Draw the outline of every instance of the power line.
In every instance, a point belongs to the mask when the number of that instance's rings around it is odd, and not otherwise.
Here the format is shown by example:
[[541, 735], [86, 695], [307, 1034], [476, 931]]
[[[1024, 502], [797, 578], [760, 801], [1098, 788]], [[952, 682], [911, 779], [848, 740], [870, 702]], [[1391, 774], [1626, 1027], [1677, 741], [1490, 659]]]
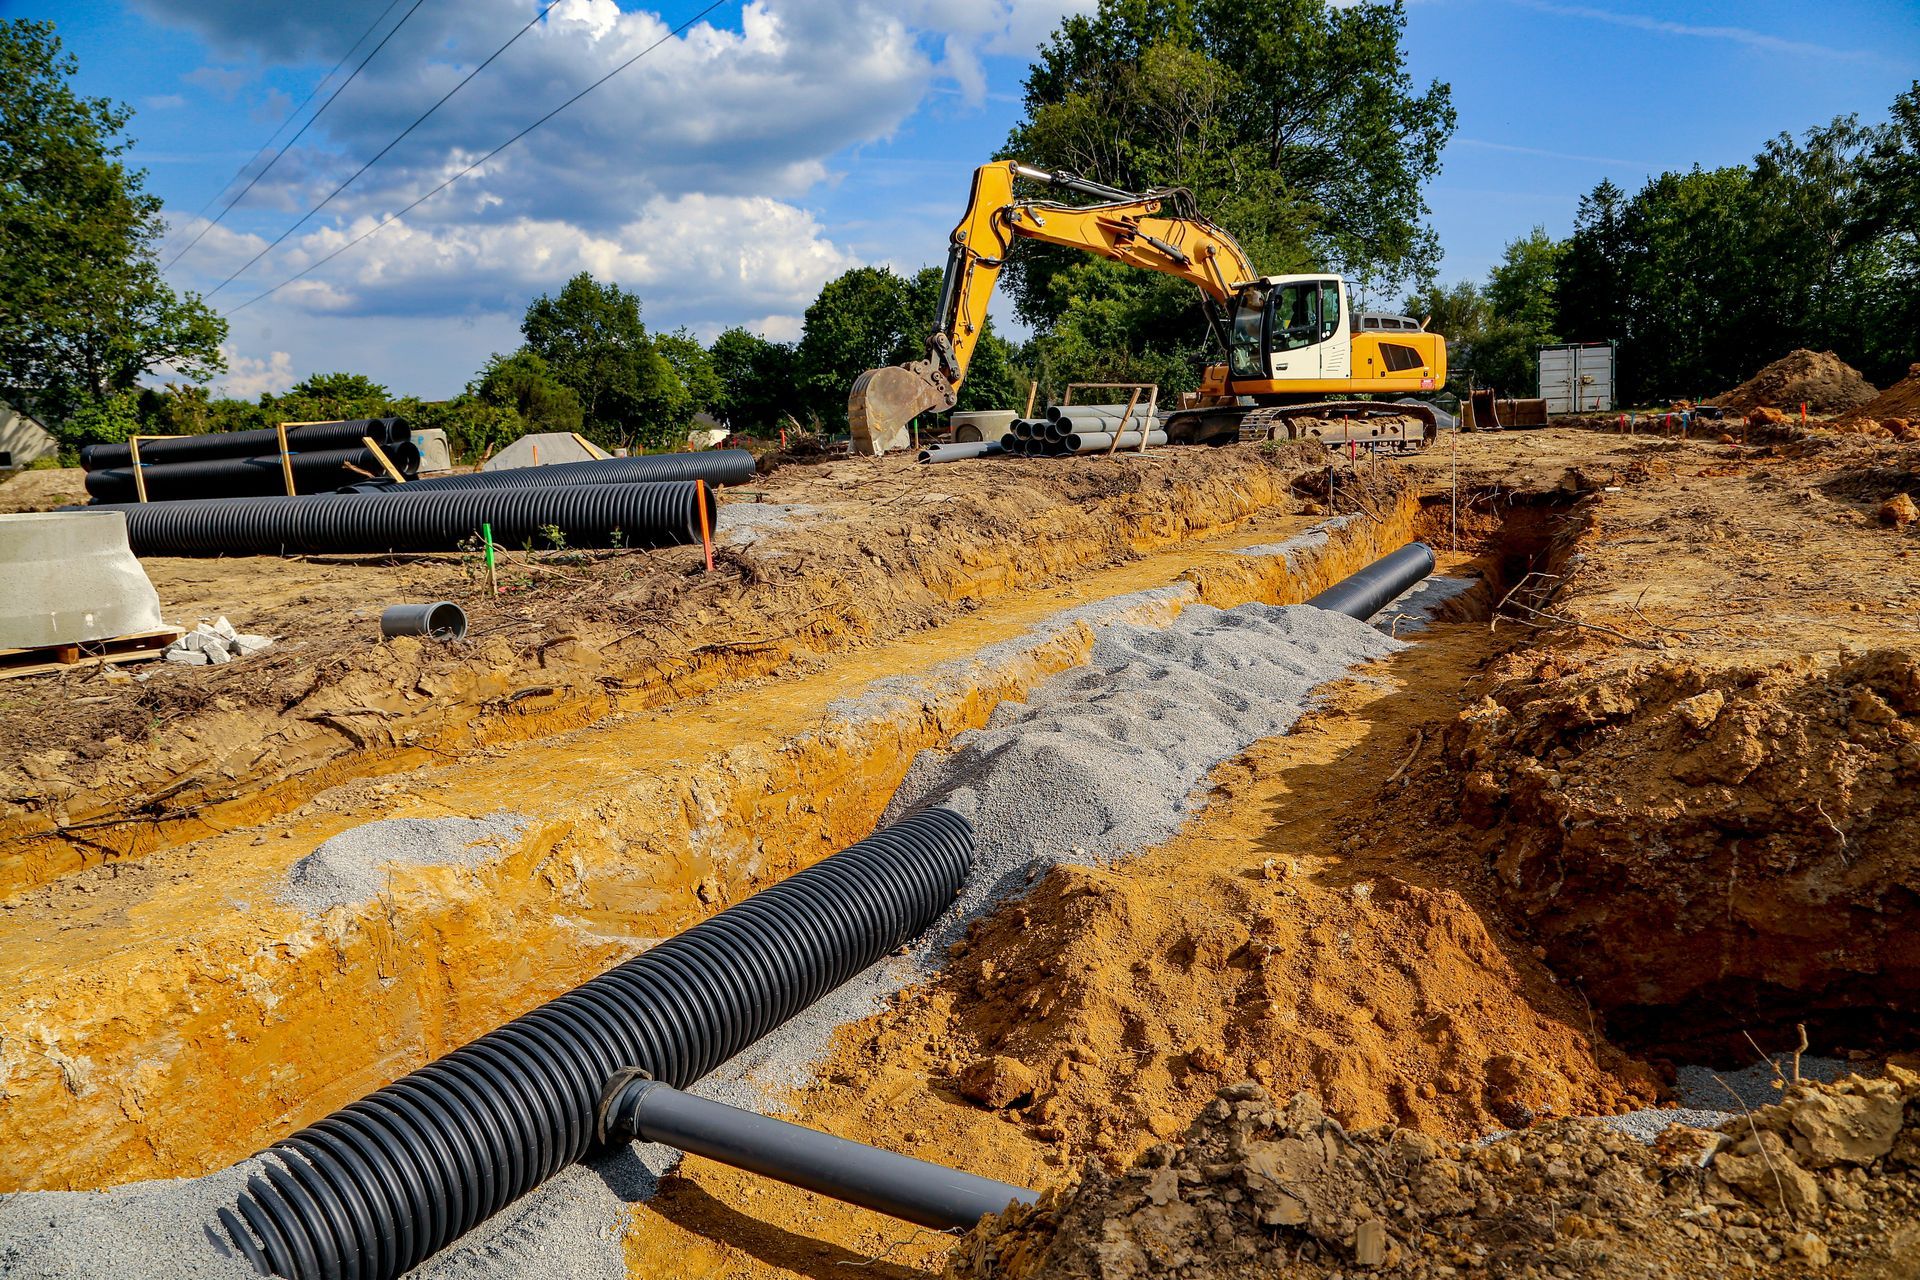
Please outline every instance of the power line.
[[[305, 109], [359, 47], [399, 4], [400, 0], [390, 0], [387, 6], [363, 32], [325, 75], [319, 79], [303, 101], [293, 109], [275, 130], [229, 180], [209, 198], [193, 216], [197, 219], [203, 217], [209, 208], [246, 173], [248, 167], [260, 159], [280, 135]], [[163, 265], [162, 270], [170, 269], [199, 239], [198, 235], [189, 244], [176, 253]]]
[[319, 118], [420, 7], [424, 0], [415, 0], [405, 14], [355, 67], [353, 71], [301, 127], [222, 209], [218, 215], [200, 231], [175, 260], [189, 250], [239, 202]]
[[730, 0], [713, 0], [706, 7], [539, 118], [490, 151], [365, 232], [269, 289], [230, 309], [227, 314], [233, 314], [266, 298], [307, 275], [367, 239], [479, 167], [571, 106], [669, 40], [680, 34]]
[[320, 201], [309, 209], [275, 239], [204, 296], [211, 298], [282, 243], [436, 112], [447, 101], [544, 18], [561, 0], [551, 0], [532, 19], [463, 78], [451, 89]]

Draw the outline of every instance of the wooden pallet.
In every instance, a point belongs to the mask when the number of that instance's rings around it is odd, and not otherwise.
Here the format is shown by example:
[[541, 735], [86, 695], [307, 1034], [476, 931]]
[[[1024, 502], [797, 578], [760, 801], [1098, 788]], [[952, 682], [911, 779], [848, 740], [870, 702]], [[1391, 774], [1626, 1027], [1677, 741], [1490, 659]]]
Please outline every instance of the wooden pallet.
[[164, 627], [113, 638], [31, 648], [0, 648], [0, 679], [46, 674], [82, 667], [125, 663], [157, 658], [184, 633], [178, 627]]

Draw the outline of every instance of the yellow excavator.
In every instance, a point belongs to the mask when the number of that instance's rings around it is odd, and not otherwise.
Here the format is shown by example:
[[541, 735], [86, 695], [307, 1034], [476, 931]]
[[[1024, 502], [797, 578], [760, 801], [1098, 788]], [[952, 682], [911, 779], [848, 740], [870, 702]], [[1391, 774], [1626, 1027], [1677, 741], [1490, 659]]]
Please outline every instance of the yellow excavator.
[[[1446, 379], [1446, 340], [1407, 316], [1355, 312], [1347, 283], [1335, 274], [1259, 276], [1232, 236], [1197, 213], [1192, 194], [1182, 187], [1130, 193], [1073, 175], [1013, 162], [995, 162], [976, 169], [966, 213], [954, 230], [933, 334], [923, 360], [863, 372], [849, 394], [849, 418], [856, 450], [870, 454], [906, 445], [905, 427], [916, 415], [953, 408], [985, 322], [988, 304], [1008, 252], [1019, 238], [1063, 245], [1193, 282], [1204, 296], [1208, 320], [1228, 356], [1225, 364], [1207, 368], [1199, 392], [1162, 416], [1163, 428], [1174, 443], [1224, 443], [1241, 439], [1318, 438], [1330, 445], [1405, 452], [1422, 448], [1437, 432], [1437, 416], [1430, 406], [1410, 399], [1373, 399], [1434, 392]], [[1016, 180], [1092, 198], [1090, 205], [1015, 197]]]

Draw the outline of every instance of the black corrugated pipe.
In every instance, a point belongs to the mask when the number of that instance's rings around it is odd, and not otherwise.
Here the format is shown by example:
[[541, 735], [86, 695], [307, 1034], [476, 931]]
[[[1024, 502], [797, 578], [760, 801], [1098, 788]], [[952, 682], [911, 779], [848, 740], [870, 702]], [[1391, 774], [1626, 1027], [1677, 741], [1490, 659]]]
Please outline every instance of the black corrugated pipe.
[[1358, 571], [1308, 600], [1308, 604], [1366, 621], [1401, 594], [1432, 573], [1435, 565], [1434, 553], [1428, 545], [1415, 541], [1404, 546]]
[[[593, 460], [434, 477], [409, 483], [405, 489], [418, 492], [657, 482], [700, 479], [712, 487], [744, 484], [755, 477], [756, 465], [752, 454], [745, 450], [734, 449], [691, 453]], [[352, 485], [354, 492], [390, 492], [400, 487], [378, 481]]]
[[388, 1280], [409, 1270], [586, 1153], [595, 1137], [598, 1106], [608, 1079], [628, 1065], [675, 1086], [689, 1085], [927, 927], [951, 903], [973, 864], [973, 835], [967, 820], [949, 810], [932, 809], [907, 817], [272, 1146], [233, 1210], [220, 1209], [219, 1222], [260, 1273], [298, 1280]]
[[455, 551], [490, 523], [495, 544], [510, 548], [554, 545], [554, 530], [568, 547], [658, 547], [700, 542], [699, 502], [704, 498], [709, 529], [717, 512], [712, 493], [699, 480], [644, 484], [578, 486], [541, 489], [410, 493], [410, 485], [382, 495], [242, 498], [209, 501], [132, 504], [80, 509], [124, 511], [132, 551], [145, 555], [338, 554]]
[[[142, 442], [141, 451], [142, 464], [160, 465], [220, 458], [239, 458], [279, 452], [277, 430], [259, 429], [235, 432], [219, 432]], [[289, 448], [307, 452], [360, 446], [363, 437], [370, 437], [384, 448], [411, 441], [406, 419], [390, 417], [303, 424], [286, 428]], [[88, 472], [131, 465], [132, 456], [129, 444], [91, 444], [80, 451], [81, 464]]]
[[634, 1071], [623, 1071], [610, 1081], [600, 1109], [601, 1135], [608, 1140], [636, 1139], [660, 1143], [936, 1230], [969, 1230], [987, 1215], [1002, 1212], [1012, 1203], [1031, 1204], [1039, 1197], [1032, 1190], [898, 1154], [691, 1095]]
[[[286, 495], [284, 468], [279, 454], [157, 463], [148, 462], [143, 448], [142, 467], [148, 501], [170, 501], [245, 496]], [[385, 474], [382, 465], [369, 449], [356, 447], [289, 452], [287, 463], [293, 472], [296, 494], [331, 493], [343, 485], [366, 480], [370, 474]], [[131, 464], [126, 466], [89, 471], [84, 478], [87, 492], [98, 503], [134, 502], [139, 496]], [[417, 472], [421, 455], [410, 440], [382, 447], [391, 462], [407, 476]]]

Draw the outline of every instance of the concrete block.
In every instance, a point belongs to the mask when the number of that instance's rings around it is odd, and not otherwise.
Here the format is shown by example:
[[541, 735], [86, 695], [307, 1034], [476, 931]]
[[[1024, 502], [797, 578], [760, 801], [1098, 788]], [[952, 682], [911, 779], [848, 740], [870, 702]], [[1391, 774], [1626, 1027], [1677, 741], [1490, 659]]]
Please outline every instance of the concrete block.
[[249, 656], [272, 646], [274, 640], [264, 636], [248, 634], [239, 634], [234, 637], [232, 647], [236, 652], [236, 656]]
[[224, 644], [208, 644], [203, 654], [211, 664], [216, 665], [229, 663], [234, 659]]
[[210, 663], [207, 654], [199, 651], [180, 648], [173, 648], [166, 651], [164, 657], [166, 662], [188, 665], [204, 665]]
[[450, 448], [446, 433], [443, 429], [424, 429], [411, 432], [412, 442], [420, 452], [419, 470], [422, 474], [447, 471], [452, 468]]
[[0, 515], [0, 648], [31, 648], [105, 639], [157, 629], [163, 625], [157, 593], [129, 549], [123, 513], [78, 511]]
[[213, 632], [225, 639], [231, 641], [237, 634], [236, 630], [225, 616], [221, 616], [209, 627]]
[[554, 432], [529, 434], [516, 439], [482, 464], [481, 471], [492, 471], [558, 463], [591, 460], [599, 456], [585, 447], [571, 434]]

